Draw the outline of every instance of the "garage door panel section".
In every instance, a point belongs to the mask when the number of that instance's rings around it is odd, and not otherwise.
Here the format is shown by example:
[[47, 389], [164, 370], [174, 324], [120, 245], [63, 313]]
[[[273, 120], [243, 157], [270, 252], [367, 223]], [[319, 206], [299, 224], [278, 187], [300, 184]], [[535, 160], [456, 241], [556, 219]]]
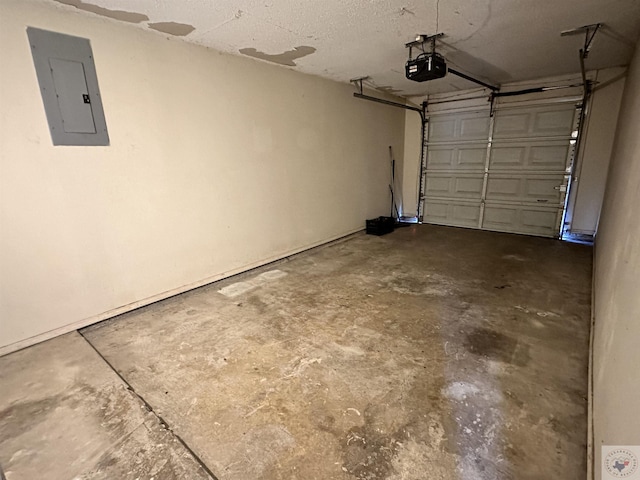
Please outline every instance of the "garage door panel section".
[[520, 172], [528, 170], [533, 171], [564, 171], [565, 169], [571, 146], [568, 140], [558, 140], [560, 141], [542, 142], [538, 142], [532, 141], [528, 142], [506, 143], [495, 142], [492, 146], [489, 170], [493, 171], [505, 171], [512, 170]]
[[535, 107], [519, 108], [508, 108], [496, 111], [493, 139], [525, 138], [529, 139], [537, 137], [565, 137], [570, 138], [575, 125], [575, 104], [555, 104]]
[[497, 200], [517, 202], [560, 204], [562, 193], [562, 186], [565, 181], [565, 174], [543, 175], [528, 174], [515, 176], [510, 174], [496, 174], [490, 173], [487, 183], [486, 200]]
[[429, 143], [451, 142], [480, 141], [485, 142], [489, 134], [490, 118], [487, 112], [466, 112], [454, 114], [433, 116], [429, 120]]
[[428, 223], [455, 226], [477, 228], [480, 216], [480, 204], [477, 202], [465, 202], [461, 200], [439, 199], [431, 199], [426, 203], [425, 210], [424, 221]]
[[454, 101], [449, 112], [439, 112], [429, 118], [425, 191], [425, 208], [423, 220], [432, 223], [552, 237], [557, 236], [569, 177], [567, 169], [574, 150], [576, 122], [577, 118], [575, 100], [568, 97], [550, 103], [497, 105], [492, 119], [487, 110], [464, 110]]
[[426, 200], [423, 221], [437, 224], [478, 228], [481, 214], [481, 204], [487, 156], [487, 144], [490, 128], [490, 118], [488, 109], [433, 115], [429, 120], [428, 150], [425, 189]]
[[425, 191], [427, 199], [435, 197], [445, 197], [454, 199], [474, 199], [479, 202], [482, 196], [483, 182], [483, 174], [447, 174], [433, 173], [427, 176], [426, 187]]
[[483, 173], [486, 161], [486, 145], [480, 144], [479, 145], [449, 146], [445, 145], [429, 147], [429, 151], [427, 169], [440, 171], [444, 170], [449, 171], [461, 170], [468, 171], [479, 171]]
[[506, 232], [517, 233], [549, 237], [554, 237], [557, 235], [556, 226], [558, 218], [562, 211], [558, 206], [549, 206], [551, 207], [495, 203], [486, 201], [484, 213], [483, 229]]

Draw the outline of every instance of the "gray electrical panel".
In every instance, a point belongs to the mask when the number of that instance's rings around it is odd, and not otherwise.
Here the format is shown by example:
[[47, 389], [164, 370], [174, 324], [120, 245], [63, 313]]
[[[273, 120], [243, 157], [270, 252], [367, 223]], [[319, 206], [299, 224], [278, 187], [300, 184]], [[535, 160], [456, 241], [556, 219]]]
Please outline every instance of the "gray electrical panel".
[[27, 31], [35, 68], [52, 139], [54, 145], [110, 145], [90, 42], [86, 39], [29, 27]]

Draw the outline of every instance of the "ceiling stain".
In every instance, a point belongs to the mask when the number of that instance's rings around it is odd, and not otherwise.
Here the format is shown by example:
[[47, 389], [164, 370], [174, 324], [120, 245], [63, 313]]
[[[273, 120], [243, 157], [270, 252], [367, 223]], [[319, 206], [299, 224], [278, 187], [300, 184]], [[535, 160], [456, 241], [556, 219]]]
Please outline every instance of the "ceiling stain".
[[295, 60], [314, 53], [317, 50], [313, 47], [307, 46], [298, 46], [291, 50], [286, 51], [280, 54], [273, 55], [258, 51], [254, 48], [244, 48], [239, 50], [239, 52], [245, 55], [271, 62], [286, 66], [298, 66], [294, 61]]
[[176, 36], [185, 36], [189, 34], [195, 30], [194, 26], [187, 24], [180, 23], [174, 22], [158, 22], [156, 23], [149, 23], [148, 26], [153, 29], [158, 31]]
[[147, 15], [134, 12], [130, 12], [121, 10], [112, 10], [92, 4], [85, 3], [81, 0], [54, 0], [60, 3], [72, 6], [78, 9], [86, 11], [121, 21], [133, 23], [140, 23], [144, 21], [148, 21], [150, 19]]

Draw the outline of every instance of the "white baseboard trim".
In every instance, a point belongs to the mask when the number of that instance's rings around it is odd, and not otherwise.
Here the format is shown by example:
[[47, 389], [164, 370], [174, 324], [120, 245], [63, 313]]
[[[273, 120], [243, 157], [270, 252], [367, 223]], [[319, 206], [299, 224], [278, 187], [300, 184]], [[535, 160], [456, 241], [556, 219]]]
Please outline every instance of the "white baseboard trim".
[[0, 356], [14, 352], [56, 337], [85, 327], [98, 322], [129, 312], [136, 309], [212, 283], [244, 272], [276, 262], [312, 249], [345, 240], [354, 235], [364, 231], [361, 227], [336, 236], [282, 253], [277, 254], [213, 276], [173, 289], [128, 304], [54, 329], [5, 346], [0, 347]]

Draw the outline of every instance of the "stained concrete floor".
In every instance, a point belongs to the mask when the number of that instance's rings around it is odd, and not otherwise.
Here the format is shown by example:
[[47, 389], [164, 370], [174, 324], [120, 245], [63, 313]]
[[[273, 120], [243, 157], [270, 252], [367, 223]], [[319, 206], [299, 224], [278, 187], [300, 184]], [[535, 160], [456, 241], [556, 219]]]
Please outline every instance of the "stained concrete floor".
[[585, 478], [586, 402], [591, 273], [591, 247], [545, 239], [433, 226], [412, 226], [383, 237], [361, 235], [146, 307], [85, 329], [0, 358], [0, 459], [9, 480], [41, 478], [64, 479], [208, 479], [207, 469], [220, 480], [331, 479], [444, 480]]

